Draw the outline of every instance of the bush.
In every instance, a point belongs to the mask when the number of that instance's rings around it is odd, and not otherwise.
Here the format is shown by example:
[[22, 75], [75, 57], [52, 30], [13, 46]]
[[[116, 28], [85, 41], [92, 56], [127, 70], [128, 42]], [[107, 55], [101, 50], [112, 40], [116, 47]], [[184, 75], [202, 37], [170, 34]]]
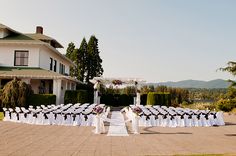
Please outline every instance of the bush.
[[56, 95], [50, 94], [34, 94], [32, 95], [28, 98], [27, 104], [28, 103], [30, 105], [34, 106], [34, 107], [42, 105], [43, 105], [47, 106], [45, 105], [55, 104], [56, 102]]
[[77, 91], [70, 90], [66, 90], [65, 92], [64, 99], [64, 103], [66, 104], [70, 103], [74, 104], [77, 103]]
[[141, 94], [140, 100], [141, 98], [141, 104], [146, 104], [147, 102], [147, 94]]
[[18, 80], [16, 78], [11, 81], [10, 81], [5, 85], [1, 94], [2, 107], [10, 108], [8, 107], [14, 108], [17, 106], [21, 107], [22, 105], [23, 107], [27, 106], [27, 100], [30, 95], [32, 95], [33, 91], [32, 92], [31, 86], [22, 81]]
[[216, 104], [214, 103], [208, 103], [210, 102], [202, 103], [196, 103], [190, 104], [186, 102], [184, 102], [180, 105], [184, 108], [197, 109], [202, 110], [206, 110], [207, 109], [212, 110], [216, 109]]
[[217, 108], [220, 110], [227, 112], [231, 111], [233, 108], [236, 108], [236, 99], [233, 99], [225, 100], [222, 99], [218, 101], [217, 104]]
[[170, 106], [170, 94], [168, 93], [150, 92], [149, 92], [147, 96], [147, 105], [161, 105]]
[[128, 105], [133, 104], [133, 97], [134, 97], [133, 95], [121, 94], [102, 94], [101, 99], [101, 103], [103, 103], [107, 105], [114, 106], [130, 106]]
[[77, 84], [76, 89], [77, 90], [86, 90], [88, 95], [87, 94], [88, 98], [87, 96], [88, 100], [89, 98], [88, 103], [93, 103], [94, 98], [93, 100], [94, 96], [94, 91], [93, 84], [89, 84], [91, 83], [87, 84]]
[[132, 95], [123, 94], [119, 95], [119, 97], [118, 101], [119, 101], [118, 105], [127, 106], [128, 106], [133, 103], [133, 96]]
[[84, 90], [78, 90], [77, 93], [77, 103], [83, 103], [81, 104], [86, 103], [90, 103], [90, 101], [88, 91]]
[[64, 99], [64, 103], [66, 104], [71, 103], [73, 104], [78, 103], [92, 103], [93, 101], [93, 96], [91, 99], [91, 96], [87, 90], [78, 90], [74, 91], [70, 90], [67, 90], [65, 93]]

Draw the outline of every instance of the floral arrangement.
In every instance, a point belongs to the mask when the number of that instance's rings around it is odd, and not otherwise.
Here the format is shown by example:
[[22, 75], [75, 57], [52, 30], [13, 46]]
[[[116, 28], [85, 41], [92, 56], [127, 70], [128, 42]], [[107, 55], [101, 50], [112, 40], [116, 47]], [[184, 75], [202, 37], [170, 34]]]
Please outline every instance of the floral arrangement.
[[97, 106], [93, 108], [93, 112], [97, 114], [101, 114], [103, 112], [103, 108], [101, 106]]
[[137, 107], [132, 108], [133, 113], [137, 114], [135, 115], [140, 115], [142, 113], [142, 109], [140, 107], [136, 106]]
[[114, 80], [111, 82], [115, 85], [122, 85], [122, 81], [120, 80]]

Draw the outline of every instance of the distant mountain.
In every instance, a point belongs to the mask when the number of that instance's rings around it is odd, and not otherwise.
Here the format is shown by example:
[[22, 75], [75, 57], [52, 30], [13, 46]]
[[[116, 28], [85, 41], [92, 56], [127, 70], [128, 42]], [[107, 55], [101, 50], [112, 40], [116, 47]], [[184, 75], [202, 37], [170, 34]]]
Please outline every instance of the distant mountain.
[[171, 87], [189, 88], [210, 88], [208, 89], [215, 88], [226, 88], [231, 84], [225, 80], [221, 79], [214, 79], [216, 80], [207, 81], [191, 80], [186, 80], [175, 82], [167, 81], [169, 82], [153, 83], [148, 83], [148, 85], [152, 85], [156, 86], [163, 85]]

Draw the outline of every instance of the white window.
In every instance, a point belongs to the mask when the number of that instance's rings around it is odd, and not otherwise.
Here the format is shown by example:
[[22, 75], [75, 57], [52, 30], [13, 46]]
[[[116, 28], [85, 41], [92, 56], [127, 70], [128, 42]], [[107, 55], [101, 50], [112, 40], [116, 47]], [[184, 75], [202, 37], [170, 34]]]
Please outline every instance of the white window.
[[14, 62], [14, 66], [28, 66], [28, 63], [29, 51], [23, 51], [17, 50], [15, 51]]

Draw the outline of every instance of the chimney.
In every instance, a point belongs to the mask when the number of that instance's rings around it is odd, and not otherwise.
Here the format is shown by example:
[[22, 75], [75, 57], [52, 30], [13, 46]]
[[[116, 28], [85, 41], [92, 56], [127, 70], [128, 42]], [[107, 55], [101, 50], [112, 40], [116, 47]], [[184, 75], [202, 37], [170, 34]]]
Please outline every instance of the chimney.
[[39, 34], [43, 34], [43, 27], [41, 26], [37, 26], [36, 29], [36, 33]]

